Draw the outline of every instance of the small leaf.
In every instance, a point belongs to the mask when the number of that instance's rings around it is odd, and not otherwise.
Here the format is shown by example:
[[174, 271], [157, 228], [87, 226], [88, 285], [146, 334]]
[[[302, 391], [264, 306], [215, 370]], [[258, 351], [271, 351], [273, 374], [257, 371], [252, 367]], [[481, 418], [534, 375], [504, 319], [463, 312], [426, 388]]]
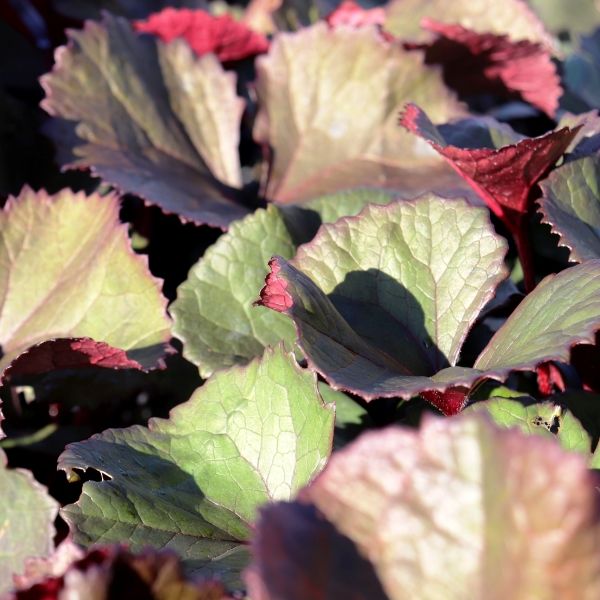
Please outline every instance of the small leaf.
[[[270, 536], [278, 550], [277, 560], [281, 572], [300, 571], [294, 579], [341, 584], [334, 565], [323, 575], [320, 567], [331, 564], [319, 556], [319, 539], [327, 540], [326, 548], [335, 547], [331, 525], [356, 544], [361, 555], [371, 562], [387, 596], [392, 600], [408, 598], [432, 598], [485, 600], [547, 598], [596, 598], [600, 593], [600, 526], [598, 522], [596, 481], [580, 455], [566, 452], [553, 441], [494, 426], [481, 417], [467, 416], [450, 419], [427, 418], [419, 431], [396, 428], [365, 434], [356, 442], [333, 455], [325, 471], [300, 496], [301, 502], [311, 502], [327, 520], [309, 530], [315, 543], [304, 542], [317, 553], [312, 562], [296, 560], [297, 553], [290, 547], [289, 536], [307, 509], [303, 503], [291, 504], [285, 523], [279, 517], [283, 509], [277, 506], [264, 510], [257, 535], [258, 542], [274, 528]], [[265, 576], [272, 558], [258, 545], [254, 567], [270, 598], [277, 598], [279, 578], [270, 579]]]
[[392, 187], [416, 193], [433, 188], [457, 187], [456, 180], [434, 155], [396, 126], [395, 115], [407, 100], [422, 102], [438, 119], [445, 120], [462, 114], [462, 107], [445, 87], [438, 72], [425, 66], [419, 56], [406, 52], [386, 41], [372, 28], [353, 30], [346, 28], [330, 29], [324, 22], [292, 34], [280, 34], [274, 40], [268, 54], [257, 59], [257, 90], [259, 109], [254, 130], [255, 141], [273, 148], [273, 157], [265, 192], [268, 198], [282, 202], [304, 200], [343, 189], [364, 186]]
[[539, 202], [543, 222], [549, 224], [553, 233], [560, 237], [560, 244], [570, 249], [570, 259], [574, 262], [582, 262], [600, 257], [600, 159], [595, 156], [589, 156], [565, 164], [556, 169], [541, 185], [543, 194]]
[[[0, 364], [1, 371], [32, 346], [36, 346], [18, 361], [14, 372], [31, 373], [55, 368], [91, 364], [112, 368], [152, 368], [162, 358], [170, 335], [170, 323], [165, 311], [166, 301], [160, 294], [159, 283], [149, 272], [146, 259], [132, 252], [125, 227], [118, 222], [119, 203], [116, 196], [83, 195], [64, 190], [53, 196], [25, 188], [18, 198], [11, 198], [0, 215], [0, 294], [1, 302], [0, 339], [3, 355]], [[89, 338], [63, 340], [56, 338]]]
[[202, 377], [208, 377], [217, 369], [247, 362], [253, 358], [261, 355], [267, 345], [272, 345], [283, 339], [292, 344], [295, 338], [293, 326], [285, 317], [252, 305], [268, 271], [267, 262], [274, 253], [290, 259], [294, 254], [298, 245], [311, 239], [321, 222], [332, 222], [341, 216], [356, 214], [368, 203], [386, 203], [391, 200], [392, 194], [381, 190], [352, 190], [317, 199], [302, 208], [290, 205], [284, 209], [270, 206], [266, 210], [260, 209], [243, 220], [232, 224], [231, 229], [216, 242], [190, 271], [187, 281], [178, 288], [176, 301], [169, 307], [174, 319], [173, 334], [184, 343], [184, 356], [199, 367]]
[[157, 35], [164, 42], [169, 42], [177, 38], [184, 38], [198, 56], [213, 52], [221, 62], [237, 61], [266, 52], [269, 46], [268, 40], [262, 35], [253, 31], [243, 24], [236, 21], [229, 15], [214, 16], [202, 10], [177, 9], [168, 7], [161, 11], [153, 14], [145, 21], [137, 21], [134, 28], [138, 31]]
[[183, 39], [167, 44], [149, 37], [136, 35], [127, 21], [106, 15], [102, 23], [87, 22], [83, 31], [70, 31], [70, 45], [58, 49], [54, 70], [41, 80], [47, 94], [42, 107], [53, 116], [78, 122], [77, 133], [79, 144], [74, 150], [76, 158], [67, 168], [91, 168], [93, 173], [126, 192], [135, 194], [171, 213], [176, 213], [183, 219], [225, 228], [230, 221], [244, 216], [249, 210], [240, 203], [241, 172], [238, 151], [240, 121], [245, 103], [235, 93], [235, 75], [224, 71], [214, 55], [206, 55], [197, 59]]
[[299, 368], [291, 355], [278, 348], [267, 349], [263, 358], [247, 365], [220, 372], [198, 389], [189, 401], [175, 408], [168, 419], [151, 419], [148, 428], [137, 426], [121, 430], [109, 430], [84, 442], [69, 445], [59, 460], [59, 467], [68, 473], [76, 469], [94, 468], [103, 474], [104, 482], [85, 482], [80, 500], [62, 509], [62, 515], [69, 523], [77, 542], [85, 544], [128, 541], [134, 550], [147, 545], [174, 550], [181, 554], [190, 569], [203, 572], [218, 572], [235, 582], [247, 555], [240, 543], [248, 539], [258, 507], [267, 501], [290, 498], [323, 467], [331, 450], [335, 411], [323, 402], [317, 391], [315, 375]]
[[58, 503], [49, 496], [45, 488], [36, 482], [32, 474], [28, 471], [20, 469], [8, 469], [5, 453], [0, 449], [0, 490], [2, 490], [2, 500], [0, 504], [0, 594], [7, 592], [12, 588], [12, 576], [24, 571], [26, 558], [30, 556], [45, 556], [51, 553], [54, 547], [53, 538], [55, 534], [54, 521], [58, 511]]
[[428, 44], [416, 46], [424, 49], [427, 64], [442, 64], [445, 82], [463, 96], [475, 94], [492, 93], [504, 98], [520, 98], [539, 108], [551, 117], [555, 115], [562, 92], [560, 80], [548, 49], [539, 44], [527, 40], [513, 41], [508, 36], [488, 33], [479, 33], [459, 25], [453, 25], [425, 18], [422, 22], [423, 28], [438, 36], [434, 41]]

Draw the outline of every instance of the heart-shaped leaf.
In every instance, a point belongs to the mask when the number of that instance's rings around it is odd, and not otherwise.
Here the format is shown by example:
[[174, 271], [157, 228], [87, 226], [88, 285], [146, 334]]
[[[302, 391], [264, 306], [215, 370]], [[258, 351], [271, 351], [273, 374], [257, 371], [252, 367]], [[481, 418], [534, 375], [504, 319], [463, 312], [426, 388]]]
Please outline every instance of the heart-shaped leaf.
[[[20, 359], [15, 368], [24, 372], [43, 371], [53, 367], [73, 367], [79, 363], [110, 367], [153, 368], [163, 356], [170, 334], [170, 322], [165, 312], [166, 301], [161, 295], [158, 282], [149, 272], [146, 259], [132, 252], [125, 227], [118, 222], [119, 202], [116, 196], [86, 195], [65, 190], [53, 196], [25, 188], [18, 198], [11, 198], [0, 215], [0, 295], [1, 300], [0, 341], [3, 355], [0, 361], [0, 370], [4, 370], [12, 361], [32, 346], [42, 344]], [[91, 339], [53, 341], [58, 338], [87, 338]]]
[[384, 39], [372, 27], [355, 30], [345, 28], [330, 29], [324, 22], [295, 33], [276, 36], [267, 55], [257, 58], [257, 91], [259, 107], [254, 133], [257, 142], [271, 147], [273, 153], [265, 194], [268, 198], [282, 202], [303, 200], [347, 188], [373, 185], [417, 192], [447, 186], [456, 188], [456, 182], [439, 160], [397, 127], [396, 115], [406, 101], [422, 102], [439, 120], [447, 120], [463, 113], [462, 107], [444, 85], [438, 71], [424, 66], [421, 57], [404, 51]]
[[543, 194], [539, 202], [542, 221], [550, 225], [553, 233], [558, 234], [560, 238], [560, 244], [569, 248], [571, 261], [581, 262], [591, 259], [600, 258], [600, 159], [594, 155], [568, 162], [555, 170], [541, 185]]
[[235, 580], [246, 555], [241, 543], [248, 539], [258, 507], [266, 501], [290, 498], [324, 466], [331, 450], [335, 411], [323, 402], [317, 390], [315, 375], [299, 368], [292, 357], [280, 347], [266, 350], [264, 357], [245, 366], [219, 372], [195, 393], [189, 401], [175, 408], [168, 419], [151, 419], [148, 428], [137, 426], [121, 430], [109, 430], [84, 442], [70, 445], [59, 459], [59, 466], [70, 474], [75, 469], [93, 468], [101, 472], [105, 481], [85, 483], [80, 501], [62, 510], [78, 542], [85, 544], [128, 540], [134, 549], [147, 545], [177, 550], [192, 570], [233, 572], [228, 576]]
[[[303, 502], [311, 502], [327, 520], [313, 522], [302, 541], [317, 554], [311, 561], [296, 558], [295, 541], [289, 535], [310, 507], [299, 503], [265, 508], [259, 521], [250, 593], [256, 580], [266, 592], [260, 600], [280, 598], [281, 580], [272, 569], [277, 564], [281, 573], [297, 572], [295, 580], [327, 584], [312, 594], [341, 585], [335, 562], [319, 553], [321, 539], [326, 540], [325, 548], [339, 549], [353, 541], [361, 555], [370, 561], [389, 599], [430, 598], [488, 600], [546, 598], [596, 598], [600, 593], [600, 525], [598, 521], [596, 481], [580, 455], [563, 451], [555, 441], [526, 435], [515, 429], [499, 429], [480, 417], [473, 416], [450, 419], [428, 418], [418, 431], [396, 428], [366, 434], [350, 446], [333, 455], [325, 471], [299, 496]], [[260, 542], [267, 535], [273, 541], [267, 552]], [[358, 582], [361, 575], [355, 572], [341, 575]], [[369, 564], [354, 564], [367, 576]], [[279, 518], [286, 506], [287, 519]]]
[[139, 21], [134, 25], [137, 31], [155, 34], [166, 43], [178, 38], [185, 39], [197, 55], [201, 56], [208, 53], [214, 53], [220, 61], [225, 62], [235, 61], [254, 56], [267, 51], [269, 46], [268, 40], [261, 34], [254, 32], [245, 25], [235, 20], [229, 15], [214, 16], [202, 10], [176, 9], [169, 7], [161, 11], [153, 14], [145, 21]]
[[266, 346], [275, 344], [282, 339], [292, 343], [295, 338], [293, 326], [286, 318], [272, 311], [251, 307], [268, 271], [267, 262], [275, 254], [291, 259], [299, 244], [311, 240], [321, 222], [333, 222], [342, 216], [356, 214], [368, 203], [384, 204], [390, 201], [393, 194], [382, 190], [352, 190], [317, 199], [306, 204], [304, 208], [292, 206], [278, 208], [272, 205], [265, 210], [261, 209], [233, 225], [203, 256], [190, 272], [187, 281], [178, 288], [177, 299], [170, 308], [174, 321], [173, 334], [184, 343], [184, 356], [199, 367], [202, 376], [207, 377], [217, 369], [243, 363], [262, 354]]
[[26, 559], [30, 556], [45, 556], [51, 553], [54, 547], [53, 538], [55, 534], [54, 521], [58, 511], [58, 503], [48, 495], [47, 491], [35, 480], [29, 471], [18, 469], [14, 470], [6, 468], [6, 456], [0, 449], [0, 490], [2, 490], [2, 500], [0, 504], [0, 595], [12, 589], [12, 576], [24, 572]]
[[240, 203], [241, 172], [238, 152], [240, 120], [245, 103], [235, 93], [235, 74], [225, 72], [213, 54], [195, 58], [189, 46], [182, 39], [166, 44], [149, 36], [134, 34], [127, 20], [106, 16], [102, 23], [87, 22], [84, 31], [70, 31], [70, 44], [58, 50], [54, 70], [41, 79], [47, 95], [42, 105], [53, 116], [79, 123], [76, 130], [80, 143], [74, 150], [77, 159], [67, 166], [73, 168], [88, 167], [101, 178], [124, 191], [135, 194], [171, 213], [176, 213], [183, 219], [225, 228], [230, 221], [244, 216], [249, 210]]

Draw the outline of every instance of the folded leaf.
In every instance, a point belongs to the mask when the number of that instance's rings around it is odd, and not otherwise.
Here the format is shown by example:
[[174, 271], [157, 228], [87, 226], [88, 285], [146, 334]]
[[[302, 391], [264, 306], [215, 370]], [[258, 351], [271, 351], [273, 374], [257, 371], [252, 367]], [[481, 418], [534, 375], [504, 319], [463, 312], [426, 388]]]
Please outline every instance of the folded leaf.
[[196, 59], [187, 43], [179, 39], [169, 44], [133, 32], [128, 22], [122, 19], [106, 16], [102, 23], [87, 22], [84, 31], [70, 31], [70, 44], [58, 50], [54, 70], [41, 79], [46, 92], [42, 107], [53, 116], [78, 122], [76, 130], [80, 143], [74, 150], [77, 159], [66, 167], [73, 168], [89, 167], [99, 177], [126, 192], [135, 194], [171, 213], [176, 213], [183, 219], [225, 228], [231, 221], [247, 214], [240, 197], [241, 174], [238, 152], [240, 119], [245, 104], [235, 93], [235, 74], [224, 72], [214, 54]]
[[444, 79], [449, 86], [463, 95], [490, 93], [506, 98], [518, 97], [539, 108], [551, 117], [555, 115], [562, 92], [560, 81], [549, 51], [543, 45], [526, 40], [513, 41], [508, 36], [488, 33], [479, 33], [461, 26], [448, 24], [431, 19], [424, 19], [421, 24], [423, 28], [437, 35], [435, 41], [416, 47], [425, 49], [426, 64], [441, 64], [444, 72]]
[[259, 107], [254, 133], [256, 141], [272, 148], [273, 156], [265, 192], [268, 198], [282, 202], [303, 200], [339, 190], [362, 186], [390, 187], [415, 192], [456, 186], [456, 182], [439, 160], [399, 129], [395, 122], [396, 113], [407, 100], [422, 102], [438, 119], [446, 120], [461, 114], [463, 109], [443, 83], [438, 72], [423, 65], [421, 58], [386, 41], [372, 28], [353, 30], [346, 28], [330, 29], [324, 22], [292, 34], [280, 34], [274, 40], [268, 54], [257, 59], [257, 91]]
[[[563, 451], [554, 441], [492, 426], [486, 419], [474, 416], [451, 419], [428, 418], [418, 431], [395, 428], [363, 435], [358, 441], [334, 455], [320, 477], [300, 494], [303, 502], [311, 502], [339, 532], [354, 542], [363, 556], [370, 560], [390, 600], [407, 598], [487, 600], [545, 598], [596, 598], [600, 592], [600, 526], [598, 522], [596, 482], [581, 456]], [[296, 519], [288, 518], [289, 525], [275, 519], [278, 506], [264, 511], [257, 538], [274, 526], [281, 569], [301, 569], [305, 578], [311, 578], [310, 563], [286, 565], [295, 559], [285, 536]], [[269, 561], [268, 553], [259, 552], [255, 563], [260, 573]], [[327, 521], [312, 535], [315, 542], [321, 534], [330, 537]], [[294, 512], [307, 510], [302, 505], [292, 504]], [[318, 552], [319, 543], [305, 544]], [[313, 565], [325, 564], [316, 557]], [[263, 579], [267, 591], [271, 581]]]
[[574, 262], [582, 262], [600, 257], [600, 160], [595, 156], [590, 156], [564, 164], [556, 169], [541, 185], [543, 194], [539, 202], [543, 222], [549, 224], [553, 233], [560, 237], [560, 244], [570, 249], [570, 259]]
[[183, 356], [199, 367], [202, 376], [207, 377], [217, 369], [244, 363], [262, 354], [265, 347], [283, 339], [293, 344], [295, 337], [293, 326], [284, 316], [252, 305], [268, 271], [267, 262], [275, 254], [291, 259], [299, 244], [311, 240], [321, 222], [332, 222], [341, 216], [356, 214], [368, 203], [382, 204], [390, 201], [393, 194], [380, 190], [351, 190], [318, 199], [301, 207], [291, 206], [279, 209], [272, 205], [265, 210], [261, 209], [233, 225], [203, 256], [190, 272], [187, 281], [178, 288], [176, 301], [169, 308], [174, 319], [173, 334], [184, 343]]
[[7, 469], [5, 453], [0, 449], [0, 490], [2, 490], [2, 500], [0, 504], [0, 595], [12, 589], [12, 576], [24, 572], [26, 559], [30, 556], [45, 556], [51, 553], [54, 547], [53, 538], [55, 534], [54, 523], [58, 510], [58, 503], [49, 496], [45, 488], [36, 482], [32, 474], [28, 471], [20, 469]]
[[202, 10], [176, 9], [169, 7], [161, 11], [153, 14], [145, 21], [139, 21], [134, 24], [137, 31], [158, 35], [164, 42], [169, 42], [177, 38], [185, 39], [197, 55], [201, 56], [208, 53], [214, 53], [220, 61], [225, 62], [235, 61], [254, 56], [267, 51], [269, 46], [268, 40], [261, 34], [254, 32], [245, 25], [236, 21], [228, 14], [214, 16]]
[[[146, 258], [133, 254], [125, 227], [119, 223], [119, 202], [116, 196], [83, 195], [64, 190], [53, 196], [25, 188], [17, 198], [10, 199], [0, 215], [0, 307], [0, 342], [3, 354], [0, 363], [2, 372], [15, 359], [32, 346], [37, 346], [19, 360], [14, 370], [25, 373], [45, 371], [55, 366], [64, 368], [86, 364], [110, 367], [153, 368], [163, 356], [170, 334], [170, 322], [165, 312], [166, 302], [160, 292], [159, 282], [149, 272]], [[56, 338], [92, 338], [59, 341]]]
[[267, 501], [292, 498], [324, 465], [331, 450], [335, 411], [323, 402], [317, 390], [315, 375], [299, 368], [292, 357], [279, 346], [246, 366], [219, 372], [195, 393], [189, 401], [175, 408], [168, 419], [151, 419], [148, 428], [138, 426], [120, 430], [109, 430], [84, 442], [70, 445], [59, 459], [59, 467], [70, 473], [75, 469], [93, 468], [102, 473], [105, 481], [84, 483], [81, 500], [63, 509], [62, 515], [69, 523], [77, 542], [85, 544], [128, 540], [134, 550], [147, 545], [174, 550], [181, 554], [190, 569], [205, 572], [220, 572], [234, 582], [246, 559], [246, 552], [239, 544], [248, 539], [258, 507]]

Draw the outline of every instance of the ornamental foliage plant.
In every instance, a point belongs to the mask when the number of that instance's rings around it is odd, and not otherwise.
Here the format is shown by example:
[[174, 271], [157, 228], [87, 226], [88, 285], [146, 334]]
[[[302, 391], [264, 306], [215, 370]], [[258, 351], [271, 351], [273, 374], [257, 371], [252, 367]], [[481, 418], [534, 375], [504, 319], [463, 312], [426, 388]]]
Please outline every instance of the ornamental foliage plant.
[[324, 599], [519, 600], [600, 598], [600, 375], [600, 10], [592, 0], [478, 0], [443, 0], [222, 2], [198, 0], [25, 0], [0, 7], [0, 110], [0, 492], [0, 599], [108, 598], [297, 600]]

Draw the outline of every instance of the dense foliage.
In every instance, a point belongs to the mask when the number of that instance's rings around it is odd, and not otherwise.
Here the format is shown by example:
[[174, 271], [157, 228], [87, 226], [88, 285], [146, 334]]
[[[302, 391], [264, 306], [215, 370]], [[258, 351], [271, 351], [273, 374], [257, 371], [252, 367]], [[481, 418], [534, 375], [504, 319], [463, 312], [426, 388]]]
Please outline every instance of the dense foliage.
[[600, 597], [600, 510], [596, 469], [600, 469], [600, 39], [600, 10], [592, 0], [505, 0], [273, 1], [25, 0], [0, 7], [0, 110], [0, 395], [0, 599], [110, 598], [299, 600], [316, 599], [510, 599]]

